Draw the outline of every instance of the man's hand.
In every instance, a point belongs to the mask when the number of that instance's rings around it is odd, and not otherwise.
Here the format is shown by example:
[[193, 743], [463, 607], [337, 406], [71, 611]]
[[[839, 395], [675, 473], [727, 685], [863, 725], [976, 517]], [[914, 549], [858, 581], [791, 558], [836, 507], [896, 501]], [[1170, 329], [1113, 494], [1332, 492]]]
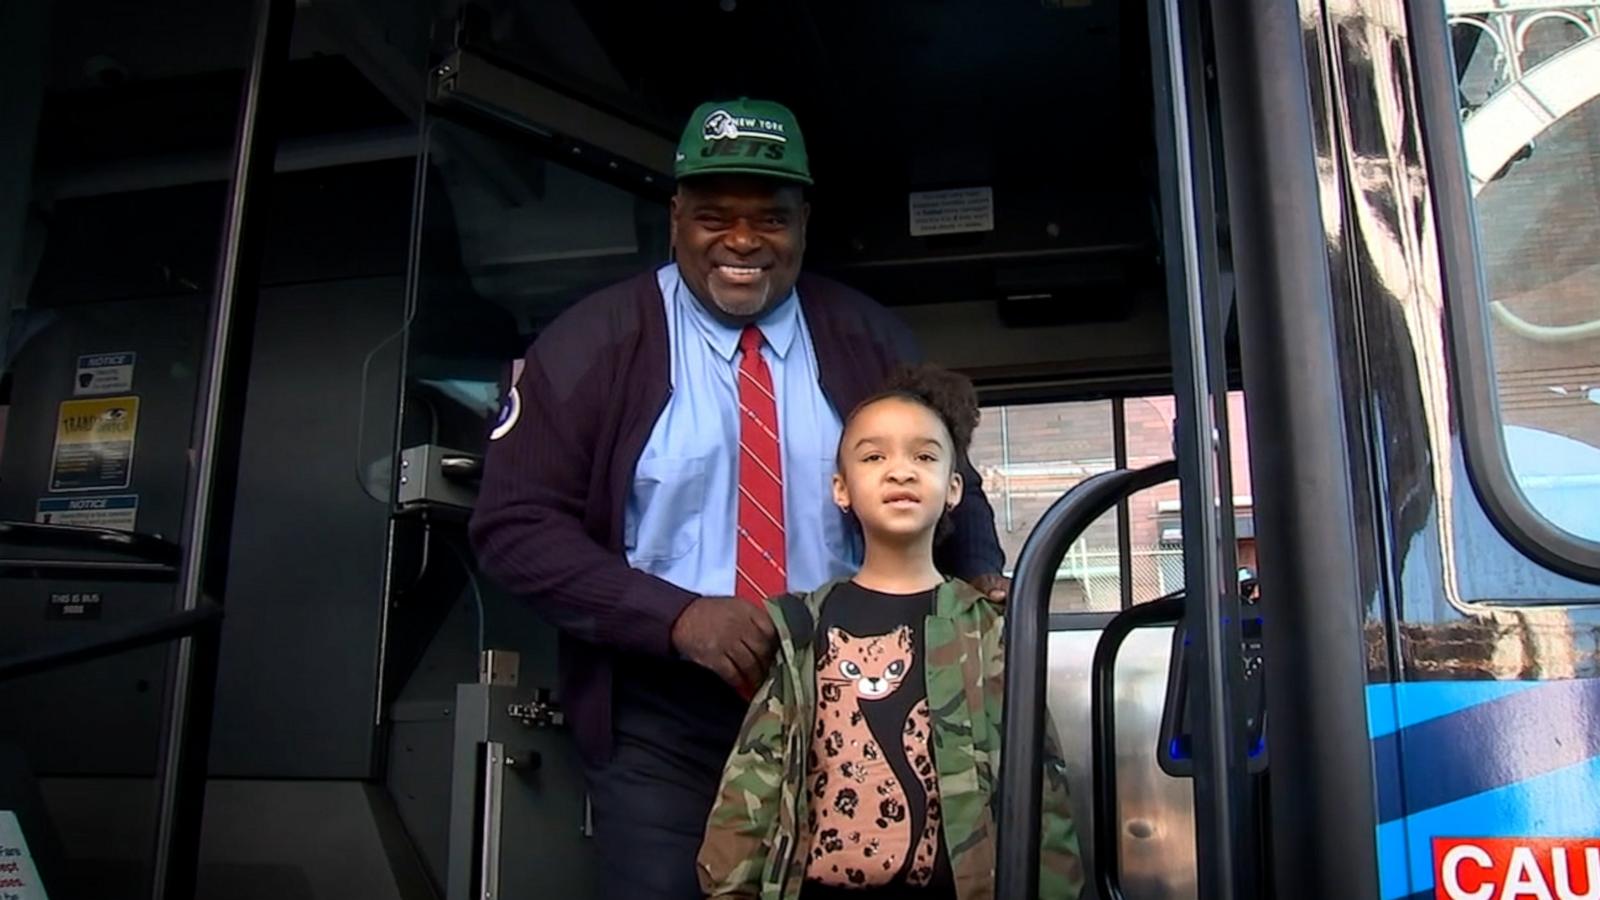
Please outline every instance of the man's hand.
[[1008, 599], [1011, 580], [998, 573], [975, 576], [969, 583], [991, 600], [1003, 604]]
[[748, 696], [752, 695], [765, 678], [776, 649], [776, 632], [768, 612], [745, 600], [728, 597], [700, 597], [686, 606], [672, 627], [671, 640], [673, 647], [685, 658], [711, 670], [733, 687]]

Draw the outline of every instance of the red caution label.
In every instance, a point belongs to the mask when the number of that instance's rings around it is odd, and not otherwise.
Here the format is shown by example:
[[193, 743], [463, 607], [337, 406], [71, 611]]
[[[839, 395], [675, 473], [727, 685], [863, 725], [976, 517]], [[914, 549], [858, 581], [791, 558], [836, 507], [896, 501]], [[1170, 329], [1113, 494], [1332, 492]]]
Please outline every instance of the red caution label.
[[1434, 838], [1433, 843], [1435, 878], [1435, 897], [1441, 900], [1600, 900], [1600, 838]]

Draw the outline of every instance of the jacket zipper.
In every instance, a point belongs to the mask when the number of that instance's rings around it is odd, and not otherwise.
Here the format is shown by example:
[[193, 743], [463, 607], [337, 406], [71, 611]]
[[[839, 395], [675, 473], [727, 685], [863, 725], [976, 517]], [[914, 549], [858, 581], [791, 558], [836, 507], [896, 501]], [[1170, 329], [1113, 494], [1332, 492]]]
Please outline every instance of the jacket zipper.
[[[805, 730], [791, 737], [789, 751], [793, 754], [801, 773], [792, 811], [792, 833], [781, 838], [776, 858], [781, 869], [773, 875], [778, 887], [778, 898], [789, 898], [789, 881], [793, 865], [793, 854], [799, 851], [800, 838], [805, 829], [803, 811], [807, 796], [807, 781], [809, 774], [806, 764], [806, 743], [815, 727], [816, 705], [814, 699], [808, 711]], [[804, 694], [795, 654], [791, 654], [785, 675], [790, 680], [791, 696], [802, 699]], [[791, 647], [794, 639], [790, 634]]]
[[[801, 775], [797, 788], [793, 815], [794, 833], [791, 837], [789, 853], [779, 853], [784, 859], [784, 866], [780, 884], [780, 897], [787, 897], [788, 881], [792, 868], [792, 851], [797, 851], [801, 836], [804, 832], [803, 809], [807, 799], [807, 785], [809, 774], [806, 764], [807, 759], [805, 742], [811, 737], [815, 726], [816, 706], [814, 699], [810, 706], [806, 729], [793, 739], [792, 751], [796, 754]], [[801, 696], [799, 678], [795, 677], [795, 696]], [[791, 677], [795, 676], [791, 668]]]

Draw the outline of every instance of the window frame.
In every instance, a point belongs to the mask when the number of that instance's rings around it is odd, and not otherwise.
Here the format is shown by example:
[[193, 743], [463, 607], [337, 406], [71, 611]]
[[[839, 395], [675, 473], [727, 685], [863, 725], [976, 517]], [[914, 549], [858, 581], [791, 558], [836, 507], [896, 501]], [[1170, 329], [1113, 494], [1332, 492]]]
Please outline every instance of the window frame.
[[1585, 539], [1559, 528], [1534, 509], [1517, 484], [1506, 448], [1490, 343], [1486, 277], [1480, 262], [1477, 210], [1471, 192], [1459, 114], [1454, 58], [1445, 0], [1405, 3], [1422, 129], [1421, 149], [1430, 177], [1439, 256], [1451, 393], [1457, 412], [1467, 477], [1491, 522], [1518, 551], [1561, 575], [1600, 584], [1600, 542]]

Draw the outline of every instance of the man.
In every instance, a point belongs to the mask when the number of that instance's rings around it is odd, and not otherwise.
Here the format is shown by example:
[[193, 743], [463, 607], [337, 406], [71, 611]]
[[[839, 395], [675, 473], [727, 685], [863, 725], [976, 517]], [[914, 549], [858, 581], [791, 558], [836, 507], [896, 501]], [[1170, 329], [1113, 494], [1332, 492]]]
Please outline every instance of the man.
[[[484, 570], [545, 613], [561, 630], [561, 695], [582, 751], [609, 897], [698, 898], [695, 857], [720, 774], [745, 711], [745, 699], [763, 678], [774, 651], [774, 629], [759, 599], [790, 590], [807, 591], [860, 565], [857, 538], [828, 493], [842, 416], [877, 388], [895, 363], [916, 357], [909, 332], [882, 308], [844, 285], [800, 273], [809, 214], [803, 187], [812, 183], [803, 138], [790, 111], [776, 103], [744, 100], [703, 106], [692, 116], [679, 147], [670, 227], [677, 263], [588, 296], [557, 319], [530, 348], [492, 436], [472, 538]], [[1003, 598], [1002, 553], [977, 473], [961, 461], [970, 491], [952, 514], [953, 532], [939, 559], [943, 570]]]

